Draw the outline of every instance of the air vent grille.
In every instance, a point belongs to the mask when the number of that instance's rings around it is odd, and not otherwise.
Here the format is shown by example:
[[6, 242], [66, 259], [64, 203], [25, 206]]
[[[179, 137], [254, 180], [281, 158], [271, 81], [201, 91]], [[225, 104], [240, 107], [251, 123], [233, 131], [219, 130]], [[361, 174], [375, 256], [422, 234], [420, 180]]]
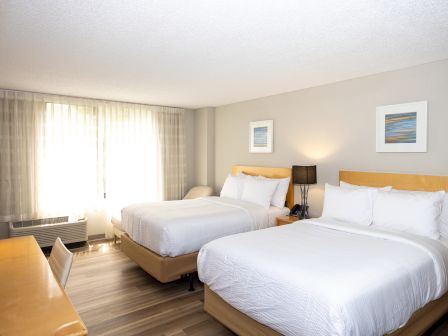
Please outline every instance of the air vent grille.
[[38, 219], [15, 222], [10, 222], [10, 237], [17, 237], [31, 235], [35, 237], [40, 247], [45, 247], [52, 246], [57, 237], [60, 237], [65, 244], [70, 243], [87, 241], [87, 220], [85, 219], [72, 222], [68, 222], [68, 216], [61, 216], [63, 217], [58, 217]]

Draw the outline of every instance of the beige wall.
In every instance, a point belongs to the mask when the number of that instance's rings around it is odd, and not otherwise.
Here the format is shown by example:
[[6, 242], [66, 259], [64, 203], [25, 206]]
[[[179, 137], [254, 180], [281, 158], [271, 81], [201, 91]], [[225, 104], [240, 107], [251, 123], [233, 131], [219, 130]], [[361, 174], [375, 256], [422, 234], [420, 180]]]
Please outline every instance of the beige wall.
[[195, 160], [195, 140], [196, 128], [195, 123], [196, 119], [196, 115], [194, 110], [186, 110], [185, 115], [185, 129], [186, 151], [186, 175], [187, 173], [186, 182], [186, 192], [195, 185], [195, 171], [196, 167]]
[[[448, 175], [448, 60], [446, 60], [401, 70], [379, 74], [332, 84], [219, 107], [216, 110], [215, 131], [216, 135], [215, 186], [219, 192], [232, 164], [241, 164], [267, 166], [290, 166], [294, 164], [317, 164], [318, 174], [318, 184], [310, 189], [311, 214], [316, 216], [321, 214], [324, 182], [337, 183], [339, 169], [422, 173]], [[381, 105], [396, 104], [422, 100], [428, 100], [428, 153], [375, 153], [375, 107]], [[274, 119], [274, 154], [250, 154], [248, 151], [249, 121]], [[297, 189], [295, 201], [299, 201]]]

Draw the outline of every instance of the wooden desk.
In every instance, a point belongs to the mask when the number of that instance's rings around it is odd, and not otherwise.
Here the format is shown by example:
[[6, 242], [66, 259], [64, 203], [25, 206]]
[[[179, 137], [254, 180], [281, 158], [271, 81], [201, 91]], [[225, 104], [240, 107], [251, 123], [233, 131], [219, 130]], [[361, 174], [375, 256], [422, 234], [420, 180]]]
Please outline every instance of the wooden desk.
[[67, 335], [87, 335], [87, 329], [67, 296], [55, 278], [45, 257], [33, 236], [0, 240], [0, 335], [54, 335], [58, 336]]

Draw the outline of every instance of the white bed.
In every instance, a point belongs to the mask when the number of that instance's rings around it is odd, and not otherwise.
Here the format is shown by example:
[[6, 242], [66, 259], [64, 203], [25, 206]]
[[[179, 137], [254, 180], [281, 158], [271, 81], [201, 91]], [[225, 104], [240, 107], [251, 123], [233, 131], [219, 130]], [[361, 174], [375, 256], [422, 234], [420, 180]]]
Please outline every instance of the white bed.
[[129, 235], [132, 240], [162, 256], [174, 257], [198, 251], [204, 244], [218, 238], [233, 234], [267, 228], [275, 225], [275, 217], [287, 214], [290, 209], [273, 207], [266, 209], [256, 204], [240, 200], [223, 197], [215, 197], [211, 196], [197, 199], [164, 202], [136, 204], [122, 209], [122, 215], [121, 228]]
[[254, 320], [284, 335], [381, 335], [403, 326], [415, 311], [443, 294], [447, 288], [448, 248], [439, 241], [410, 234], [400, 233], [320, 219], [304, 221], [281, 227], [222, 238], [205, 245], [200, 251], [198, 259], [198, 271], [200, 280], [229, 304]]
[[[227, 235], [267, 228], [276, 224], [276, 217], [287, 214], [289, 210], [285, 205], [291, 207], [294, 200], [293, 186], [291, 182], [291, 168], [257, 167], [235, 165], [224, 183], [219, 197], [206, 197], [192, 200], [170, 201], [132, 205], [123, 209], [120, 224], [124, 233], [120, 234], [121, 250], [148, 273], [159, 281], [164, 283], [176, 280], [184, 275], [188, 274], [190, 278], [190, 289], [193, 289], [194, 274], [197, 269], [197, 257], [199, 249], [208, 242]], [[118, 228], [116, 223], [113, 228]]]

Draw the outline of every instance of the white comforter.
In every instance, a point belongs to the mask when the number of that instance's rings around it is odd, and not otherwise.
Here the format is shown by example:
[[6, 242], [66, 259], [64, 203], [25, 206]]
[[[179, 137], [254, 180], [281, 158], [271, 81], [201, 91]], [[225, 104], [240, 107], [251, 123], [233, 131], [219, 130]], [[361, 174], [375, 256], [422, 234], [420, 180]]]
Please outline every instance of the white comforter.
[[200, 279], [222, 298], [243, 313], [285, 335], [382, 335], [403, 326], [414, 312], [429, 302], [441, 296], [447, 289], [448, 249], [438, 241], [413, 235], [394, 233], [366, 227], [337, 223], [333, 220], [318, 219], [298, 222], [294, 224], [221, 238], [206, 245], [199, 251], [198, 270]]
[[135, 241], [160, 255], [173, 257], [198, 251], [205, 244], [217, 238], [229, 235], [268, 227], [269, 223], [268, 211], [260, 206], [244, 201], [218, 197], [207, 197], [198, 199], [135, 204], [122, 209], [122, 228]]

